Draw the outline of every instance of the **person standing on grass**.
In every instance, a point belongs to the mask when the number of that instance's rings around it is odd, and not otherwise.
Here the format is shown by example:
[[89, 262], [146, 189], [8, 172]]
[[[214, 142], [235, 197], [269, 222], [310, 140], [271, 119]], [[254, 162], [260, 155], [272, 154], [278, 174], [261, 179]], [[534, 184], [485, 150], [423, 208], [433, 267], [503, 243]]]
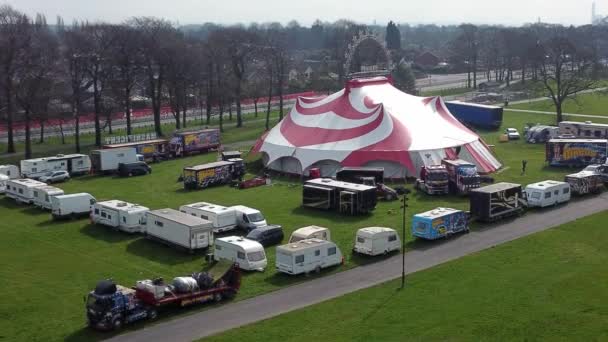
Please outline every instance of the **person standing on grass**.
[[522, 170], [521, 175], [524, 175], [526, 171], [527, 161], [528, 160], [522, 160]]

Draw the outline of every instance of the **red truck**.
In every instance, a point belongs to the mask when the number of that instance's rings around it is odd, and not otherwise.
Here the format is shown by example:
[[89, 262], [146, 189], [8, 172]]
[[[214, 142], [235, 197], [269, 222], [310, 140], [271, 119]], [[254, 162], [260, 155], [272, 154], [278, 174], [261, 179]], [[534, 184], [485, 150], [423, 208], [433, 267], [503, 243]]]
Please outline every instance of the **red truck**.
[[85, 297], [87, 322], [89, 327], [98, 330], [119, 330], [126, 324], [145, 319], [155, 319], [158, 314], [158, 310], [193, 305], [212, 301], [217, 302], [235, 297], [240, 287], [241, 277], [238, 266], [229, 262], [219, 262], [207, 272], [201, 272], [182, 277], [176, 277], [171, 284], [165, 284], [162, 279], [137, 281], [136, 286], [130, 288], [115, 284], [112, 280], [103, 280], [98, 283], [95, 289]]

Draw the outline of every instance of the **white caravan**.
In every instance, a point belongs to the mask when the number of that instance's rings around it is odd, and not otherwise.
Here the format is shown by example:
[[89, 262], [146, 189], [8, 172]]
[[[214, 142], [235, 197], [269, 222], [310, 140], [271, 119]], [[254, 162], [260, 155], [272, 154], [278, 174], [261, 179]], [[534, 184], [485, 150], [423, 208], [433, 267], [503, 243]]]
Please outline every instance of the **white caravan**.
[[149, 237], [160, 240], [163, 242], [185, 248], [190, 251], [206, 248], [213, 244], [213, 227], [210, 221], [189, 215], [173, 209], [160, 209], [147, 212], [145, 233]]
[[21, 175], [24, 177], [36, 179], [51, 171], [66, 171], [71, 175], [85, 174], [89, 172], [91, 167], [91, 161], [88, 155], [80, 154], [74, 154], [64, 155], [60, 154], [52, 157], [39, 158], [20, 161]]
[[146, 214], [149, 210], [149, 208], [134, 204], [118, 200], [110, 200], [95, 203], [92, 208], [91, 219], [93, 223], [105, 225], [111, 227], [130, 233], [142, 232], [143, 229], [146, 223]]
[[55, 196], [62, 195], [65, 193], [62, 189], [52, 186], [46, 185], [48, 186], [44, 186], [35, 188], [33, 192], [34, 194], [33, 204], [41, 208], [50, 210], [52, 207], [52, 198]]
[[137, 149], [130, 147], [123, 148], [95, 150], [90, 152], [93, 173], [108, 173], [117, 172], [121, 163], [125, 164], [137, 162], [138, 158]]
[[233, 230], [238, 226], [248, 232], [258, 227], [267, 225], [266, 221], [260, 211], [255, 209], [243, 206], [236, 206], [228, 207], [206, 202], [199, 202], [181, 206], [179, 210], [184, 213], [203, 218], [204, 219], [213, 222], [214, 232], [217, 233]]
[[34, 189], [38, 187], [47, 186], [47, 184], [45, 183], [30, 179], [15, 179], [13, 180], [9, 180], [6, 184], [6, 188], [5, 193], [7, 197], [14, 199], [18, 202], [29, 204], [33, 203], [34, 197]]
[[215, 240], [214, 255], [214, 260], [218, 261], [222, 259], [232, 261], [238, 264], [239, 268], [250, 271], [256, 270], [259, 271], [263, 271], [267, 265], [267, 260], [263, 246], [258, 242], [241, 237], [235, 236], [228, 236], [230, 237], [219, 238]]
[[91, 211], [91, 207], [96, 203], [96, 199], [91, 195], [87, 193], [77, 193], [75, 194], [53, 196], [51, 199], [52, 204], [51, 209], [52, 215], [54, 219], [58, 219], [68, 217], [73, 217], [89, 215]]
[[9, 176], [3, 175], [5, 174], [0, 174], [0, 194], [5, 193], [7, 183], [10, 179]]
[[277, 247], [276, 252], [276, 267], [277, 271], [293, 275], [304, 273], [308, 273], [314, 271], [318, 273], [321, 269], [341, 264], [343, 263], [343, 257], [341, 251], [334, 242], [318, 239], [306, 239], [294, 243], [290, 243]]
[[527, 185], [525, 191], [528, 207], [544, 207], [558, 204], [568, 202], [571, 196], [570, 187], [569, 183], [557, 181], [548, 180], [545, 181]]
[[395, 230], [390, 228], [382, 227], [366, 227], [358, 230], [356, 236], [355, 243], [353, 251], [362, 254], [374, 256], [382, 254], [386, 254], [400, 249], [400, 240]]
[[291, 237], [290, 235], [289, 243], [291, 243], [307, 239], [315, 238], [323, 240], [331, 241], [331, 234], [328, 228], [312, 225], [313, 226], [308, 226], [300, 228], [292, 232]]
[[17, 166], [13, 165], [0, 165], [0, 175], [5, 175], [9, 177], [9, 179], [17, 179], [21, 178], [19, 169]]

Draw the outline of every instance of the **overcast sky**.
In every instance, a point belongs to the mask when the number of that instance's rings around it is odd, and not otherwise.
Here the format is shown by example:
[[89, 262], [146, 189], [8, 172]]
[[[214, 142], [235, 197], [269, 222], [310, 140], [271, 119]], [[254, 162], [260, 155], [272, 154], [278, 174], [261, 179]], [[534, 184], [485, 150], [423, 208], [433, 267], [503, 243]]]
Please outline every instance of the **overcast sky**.
[[[371, 1], [337, 0], [87, 0], [0, 0], [0, 3], [7, 3], [18, 9], [31, 15], [42, 13], [47, 16], [49, 23], [54, 23], [56, 15], [61, 15], [66, 23], [70, 23], [73, 19], [86, 19], [90, 21], [104, 21], [116, 23], [132, 16], [152, 16], [161, 17], [182, 24], [196, 24], [206, 22], [224, 23], [222, 24], [278, 21], [284, 23], [295, 20], [304, 25], [309, 25], [317, 18], [327, 22], [345, 18], [368, 24], [375, 21], [379, 24], [384, 24], [391, 20], [400, 23], [424, 23], [451, 24], [465, 22], [494, 24], [517, 25], [536, 21], [539, 17], [545, 22], [580, 25], [589, 23], [591, 19], [591, 0], [375, 0]], [[596, 0], [598, 14], [608, 14], [608, 0]]]

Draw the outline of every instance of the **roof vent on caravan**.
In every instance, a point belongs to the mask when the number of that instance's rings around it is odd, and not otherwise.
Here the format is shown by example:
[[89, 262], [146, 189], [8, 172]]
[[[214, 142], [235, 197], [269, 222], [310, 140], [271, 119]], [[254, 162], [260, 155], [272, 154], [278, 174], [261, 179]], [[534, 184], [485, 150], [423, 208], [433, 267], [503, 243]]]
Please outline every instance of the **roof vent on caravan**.
[[57, 154], [56, 157], [64, 157], [64, 154]]
[[323, 178], [322, 181], [322, 182], [327, 183], [331, 182], [331, 179], [327, 178]]
[[123, 207], [127, 206], [127, 203], [125, 202], [119, 202], [117, 205], [117, 207]]

